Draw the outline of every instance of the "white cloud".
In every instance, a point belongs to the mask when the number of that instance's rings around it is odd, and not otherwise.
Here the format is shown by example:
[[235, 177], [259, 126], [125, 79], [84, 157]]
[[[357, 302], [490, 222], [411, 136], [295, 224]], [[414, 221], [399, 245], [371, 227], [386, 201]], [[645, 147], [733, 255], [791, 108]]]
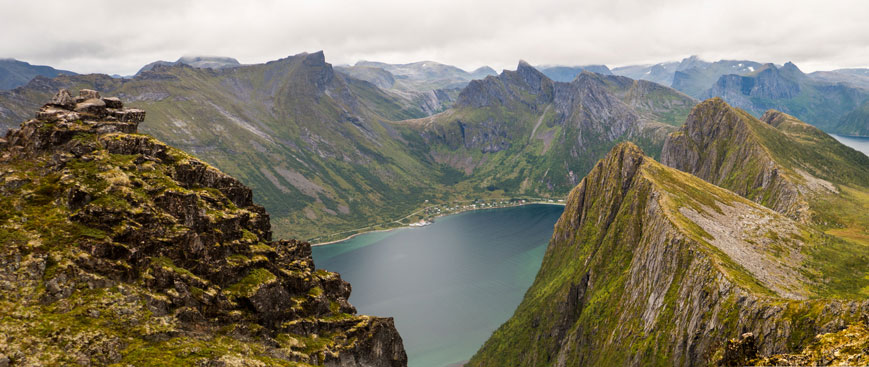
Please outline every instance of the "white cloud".
[[0, 45], [0, 55], [81, 72], [131, 74], [144, 64], [159, 59], [174, 60], [183, 55], [195, 54], [232, 56], [244, 63], [264, 62], [304, 51], [325, 50], [328, 61], [337, 64], [365, 59], [392, 62], [434, 60], [470, 69], [486, 64], [497, 68], [514, 68], [517, 60], [525, 59], [534, 64], [575, 64], [603, 63], [611, 66], [677, 60], [694, 53], [710, 60], [723, 58], [782, 63], [791, 60], [805, 70], [869, 66], [869, 23], [864, 20], [869, 11], [869, 2], [861, 0], [798, 1], [614, 0], [591, 1], [395, 0], [190, 1], [174, 0], [127, 2], [103, 0], [78, 0], [73, 2], [0, 0], [0, 27], [4, 40]]

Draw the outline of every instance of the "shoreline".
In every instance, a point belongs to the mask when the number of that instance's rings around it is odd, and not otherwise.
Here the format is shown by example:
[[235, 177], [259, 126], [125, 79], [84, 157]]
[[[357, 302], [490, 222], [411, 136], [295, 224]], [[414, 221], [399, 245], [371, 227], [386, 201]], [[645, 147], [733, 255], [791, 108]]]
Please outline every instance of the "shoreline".
[[[525, 203], [500, 207], [480, 208], [467, 209], [455, 212], [437, 215], [431, 218], [432, 223], [436, 219], [442, 217], [460, 214], [468, 212], [486, 210], [501, 209], [526, 206], [531, 205], [544, 205], [565, 206], [566, 202], [528, 202]], [[387, 232], [405, 228], [418, 228], [408, 225], [403, 225], [390, 228], [363, 231], [340, 239], [324, 242], [312, 243], [310, 247], [326, 246], [349, 240], [357, 236], [364, 234], [382, 232]]]

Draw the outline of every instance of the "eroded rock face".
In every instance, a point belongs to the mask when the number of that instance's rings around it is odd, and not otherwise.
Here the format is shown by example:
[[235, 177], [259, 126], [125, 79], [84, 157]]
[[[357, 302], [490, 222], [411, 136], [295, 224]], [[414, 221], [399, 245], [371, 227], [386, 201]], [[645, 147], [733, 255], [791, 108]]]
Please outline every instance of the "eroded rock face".
[[293, 240], [272, 241], [268, 213], [253, 202], [252, 190], [212, 167], [147, 136], [136, 134], [137, 125], [144, 120], [144, 111], [124, 108], [117, 98], [101, 98], [96, 91], [82, 91], [73, 107], [67, 91], [61, 91], [37, 115], [0, 141], [0, 243], [0, 308], [11, 312], [0, 323], [0, 352], [14, 365], [85, 363], [149, 365], [276, 365], [293, 361], [303, 365], [354, 366], [406, 366], [407, 358], [392, 319], [356, 315], [356, 309], [347, 302], [351, 288], [338, 274], [314, 268], [309, 244]]

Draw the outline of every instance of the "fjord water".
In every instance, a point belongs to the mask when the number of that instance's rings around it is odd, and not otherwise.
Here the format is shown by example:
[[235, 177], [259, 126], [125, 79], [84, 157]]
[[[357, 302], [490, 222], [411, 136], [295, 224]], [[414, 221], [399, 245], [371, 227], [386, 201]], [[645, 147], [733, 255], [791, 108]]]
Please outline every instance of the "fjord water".
[[317, 267], [340, 273], [353, 287], [350, 302], [363, 314], [394, 317], [408, 354], [410, 367], [442, 367], [469, 359], [495, 329], [510, 317], [535, 278], [555, 223], [563, 210], [563, 205], [528, 205], [519, 207], [474, 211], [440, 218], [430, 226], [364, 234], [339, 243], [313, 248], [313, 258]]
[[869, 156], [869, 137], [859, 137], [843, 136], [832, 134], [831, 135], [841, 143], [848, 146]]

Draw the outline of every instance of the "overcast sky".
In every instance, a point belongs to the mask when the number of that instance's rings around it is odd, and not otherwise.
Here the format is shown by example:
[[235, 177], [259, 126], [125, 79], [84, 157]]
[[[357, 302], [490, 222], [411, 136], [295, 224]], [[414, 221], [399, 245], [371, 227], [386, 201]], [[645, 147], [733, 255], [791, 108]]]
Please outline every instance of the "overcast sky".
[[328, 63], [345, 64], [365, 59], [396, 63], [429, 60], [453, 64], [469, 70], [487, 64], [497, 69], [513, 69], [520, 58], [535, 64], [575, 65], [600, 63], [612, 66], [679, 60], [695, 53], [705, 60], [740, 59], [780, 63], [792, 60], [805, 71], [869, 66], [869, 0], [780, 1], [749, 0], [616, 0], [578, 1], [534, 0], [512, 1], [476, 0], [322, 0], [286, 1], [80, 0], [70, 1], [0, 0], [0, 58], [12, 58], [79, 72], [133, 74], [143, 65], [155, 60], [174, 60], [183, 55], [212, 55], [236, 57], [241, 63], [259, 63], [302, 52], [324, 50]]

